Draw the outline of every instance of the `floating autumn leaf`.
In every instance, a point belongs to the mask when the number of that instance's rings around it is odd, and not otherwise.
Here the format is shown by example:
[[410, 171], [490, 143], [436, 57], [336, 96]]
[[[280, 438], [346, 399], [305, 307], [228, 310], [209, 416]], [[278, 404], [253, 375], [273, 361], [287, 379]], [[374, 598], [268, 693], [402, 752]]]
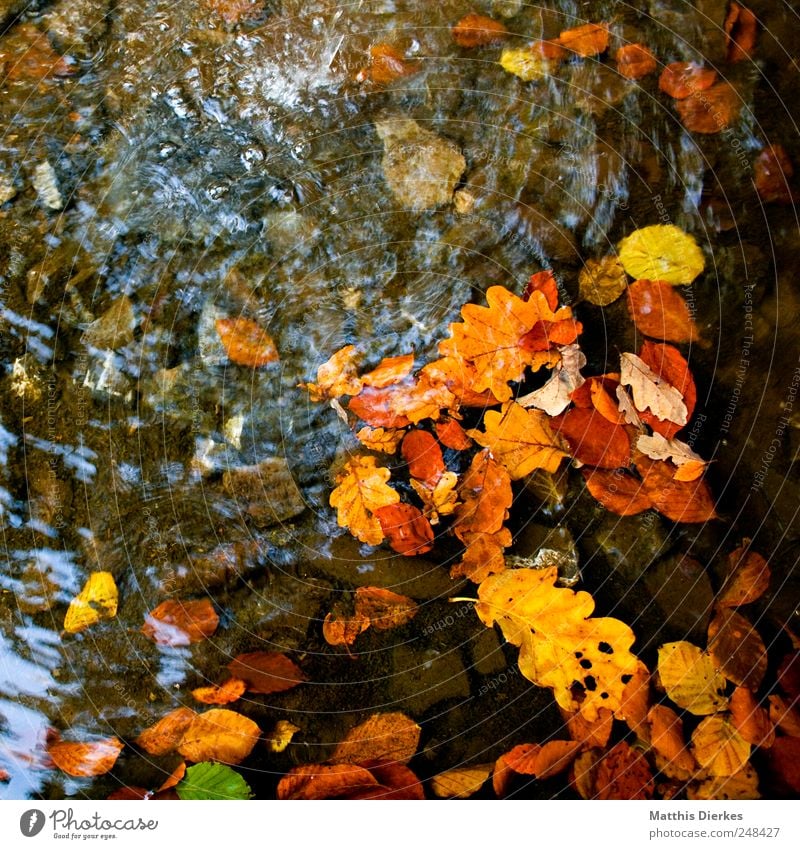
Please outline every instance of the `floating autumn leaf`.
[[454, 450], [461, 451], [467, 450], [472, 446], [472, 442], [460, 424], [453, 419], [446, 419], [445, 421], [437, 422], [435, 426], [436, 434], [440, 442], [446, 447]]
[[[625, 414], [620, 408], [621, 407], [617, 391], [620, 387], [618, 374], [591, 378], [587, 382], [590, 403], [585, 406], [593, 408], [608, 421], [613, 424], [620, 425], [630, 423]], [[576, 399], [576, 394], [572, 393], [576, 406], [581, 406]]]
[[7, 81], [23, 80], [34, 82], [40, 82], [53, 77], [64, 77], [75, 73], [77, 67], [69, 57], [59, 55], [53, 48], [47, 36], [31, 23], [17, 24], [13, 31], [5, 30], [3, 44], [0, 48], [0, 66]]
[[674, 225], [667, 224], [649, 226], [635, 230], [621, 241], [618, 246], [618, 257], [626, 272], [635, 279], [659, 280], [675, 285], [688, 285], [703, 271], [705, 264], [702, 252], [694, 238]]
[[390, 454], [394, 454], [404, 437], [405, 431], [401, 429], [363, 426], [356, 434], [356, 438], [369, 450]]
[[452, 28], [452, 35], [455, 42], [461, 47], [469, 48], [491, 44], [505, 40], [508, 36], [508, 31], [502, 24], [489, 17], [474, 13], [468, 13]]
[[516, 747], [501, 757], [504, 767], [520, 774], [529, 775], [541, 780], [551, 777], [565, 771], [576, 757], [581, 747], [581, 743], [577, 741], [551, 740], [544, 744], [525, 744]]
[[377, 786], [378, 782], [371, 772], [362, 767], [347, 763], [330, 765], [310, 765], [295, 767], [279, 781], [277, 788], [277, 796], [278, 800], [301, 799], [307, 800], [339, 798], [353, 794], [368, 788]]
[[700, 336], [685, 300], [669, 283], [656, 280], [639, 279], [629, 286], [627, 291], [629, 312], [638, 330], [645, 335], [665, 341], [680, 342], [696, 341]]
[[400, 498], [399, 494], [387, 485], [391, 472], [386, 468], [377, 466], [375, 458], [368, 456], [354, 456], [347, 461], [337, 477], [337, 486], [330, 495], [330, 504], [337, 509], [337, 520], [340, 527], [347, 528], [351, 534], [361, 541], [373, 545], [378, 545], [385, 537], [380, 522], [374, 514], [381, 507], [399, 502]]
[[622, 353], [621, 358], [620, 384], [630, 387], [636, 409], [641, 413], [645, 412], [649, 409], [657, 419], [669, 421], [681, 427], [687, 423], [689, 413], [682, 394], [677, 388], [654, 372], [642, 358], [630, 353]]
[[744, 538], [741, 546], [728, 555], [728, 573], [716, 601], [717, 606], [723, 608], [732, 608], [751, 603], [759, 599], [768, 588], [771, 574], [767, 561], [759, 554], [750, 549], [751, 539]]
[[221, 685], [217, 685], [197, 688], [192, 691], [193, 698], [201, 703], [215, 705], [222, 705], [231, 703], [239, 699], [246, 692], [246, 684], [243, 680], [235, 678], [230, 678]]
[[602, 707], [598, 712], [596, 719], [589, 721], [579, 712], [560, 710], [571, 739], [579, 743], [582, 748], [605, 747], [610, 737], [613, 725], [614, 713]]
[[184, 646], [199, 642], [215, 633], [219, 623], [219, 616], [208, 598], [195, 601], [168, 600], [160, 604], [147, 615], [141, 632], [159, 645], [170, 646]]
[[574, 393], [585, 381], [579, 370], [586, 365], [586, 357], [576, 343], [560, 348], [561, 361], [555, 365], [551, 376], [542, 387], [517, 399], [517, 404], [522, 407], [527, 408], [533, 407], [546, 413], [550, 416], [556, 416], [568, 407]]
[[636, 440], [636, 449], [651, 459], [658, 460], [669, 460], [679, 468], [673, 478], [680, 481], [689, 481], [696, 480], [703, 472], [707, 464], [687, 444], [675, 439], [667, 439], [657, 432], [651, 435], [641, 434]]
[[274, 342], [267, 332], [257, 323], [249, 319], [239, 317], [237, 318], [221, 318], [216, 320], [215, 325], [221, 341], [229, 359], [236, 364], [254, 368], [262, 367], [277, 360], [279, 356]]
[[524, 676], [539, 686], [552, 687], [557, 703], [566, 710], [579, 710], [589, 720], [595, 719], [601, 707], [614, 711], [619, 708], [625, 683], [637, 667], [638, 661], [629, 650], [635, 639], [632, 629], [614, 618], [590, 618], [595, 606], [590, 594], [554, 586], [559, 574], [556, 566], [543, 569], [515, 569], [487, 578], [479, 587], [476, 613], [488, 628], [497, 623], [508, 641], [520, 647], [519, 667]]
[[727, 16], [723, 24], [723, 28], [727, 38], [727, 61], [734, 63], [750, 58], [753, 54], [757, 38], [757, 19], [754, 13], [745, 7], [735, 2], [731, 2]]
[[196, 762], [207, 761], [218, 761], [230, 764], [238, 764], [249, 755], [260, 736], [260, 729], [256, 723], [239, 713], [227, 709], [215, 708], [196, 715], [186, 730], [177, 748], [178, 753], [188, 760]]
[[405, 625], [412, 620], [418, 611], [418, 606], [414, 600], [408, 597], [383, 588], [375, 587], [359, 587], [355, 594], [355, 607], [356, 615], [360, 615], [368, 619], [372, 627], [378, 630], [387, 630]]
[[367, 630], [370, 624], [369, 618], [360, 614], [348, 616], [337, 611], [331, 611], [326, 616], [323, 622], [322, 629], [323, 637], [328, 644], [335, 646], [350, 646], [360, 634]]
[[[551, 74], [558, 68], [564, 55], [564, 50], [560, 45], [556, 45], [558, 52], [554, 49], [548, 51], [536, 50], [529, 48], [504, 48], [501, 54], [500, 65], [504, 70], [516, 76], [525, 82], [529, 82], [541, 79]], [[551, 58], [550, 53], [555, 54]]]
[[728, 610], [721, 610], [716, 613], [709, 626], [708, 633], [708, 652], [716, 664], [727, 678], [735, 684], [745, 686], [753, 690], [758, 689], [767, 671], [767, 659], [766, 648], [758, 633], [748, 621], [736, 611]]
[[163, 717], [152, 726], [144, 730], [134, 742], [139, 747], [149, 754], [155, 756], [160, 756], [173, 752], [181, 740], [186, 730], [193, 721], [196, 715], [195, 711], [185, 707], [179, 707]]
[[435, 796], [448, 799], [457, 798], [462, 799], [470, 797], [479, 791], [491, 774], [493, 768], [492, 764], [483, 764], [474, 766], [459, 767], [437, 775], [431, 780], [431, 788]]
[[297, 726], [287, 720], [278, 720], [270, 733], [265, 735], [265, 742], [269, 750], [274, 753], [280, 753], [286, 750], [294, 736], [301, 729]]
[[667, 65], [662, 72], [659, 79], [659, 88], [674, 99], [685, 99], [693, 94], [709, 88], [714, 84], [717, 78], [717, 73], [714, 69], [708, 68], [693, 62], [674, 62]]
[[[552, 269], [546, 269], [531, 275], [522, 296], [522, 301], [529, 301], [535, 292], [539, 291], [543, 294], [548, 305], [551, 310], [556, 310], [559, 302], [559, 294], [558, 285]], [[531, 49], [541, 52], [545, 50], [546, 45], [554, 46], [552, 42], [538, 42]], [[564, 54], [563, 48], [555, 45], [556, 49]]]
[[58, 741], [49, 745], [47, 751], [54, 764], [61, 770], [69, 775], [76, 777], [90, 777], [102, 775], [110, 771], [116, 762], [124, 745], [120, 740], [114, 737], [87, 742], [78, 742]]
[[719, 714], [706, 717], [697, 727], [692, 734], [692, 746], [696, 761], [712, 775], [720, 777], [734, 775], [745, 767], [750, 755], [750, 744], [745, 741], [727, 716]]
[[735, 88], [727, 82], [720, 82], [703, 91], [696, 92], [683, 100], [676, 101], [675, 105], [684, 127], [690, 131], [705, 134], [716, 134], [727, 128], [738, 119], [741, 106], [741, 98]]
[[642, 482], [622, 470], [583, 469], [582, 472], [588, 489], [592, 496], [608, 510], [616, 515], [625, 516], [636, 515], [654, 506], [643, 489]]
[[433, 546], [434, 534], [430, 522], [416, 506], [401, 502], [396, 504], [387, 505], [376, 510], [375, 515], [390, 546], [393, 550], [405, 556], [412, 556], [421, 555], [430, 551]]
[[694, 773], [696, 767], [694, 758], [684, 743], [683, 724], [679, 716], [669, 707], [662, 705], [655, 705], [650, 710], [647, 717], [650, 725], [650, 741], [652, 746], [666, 761], [683, 770]]
[[506, 519], [513, 499], [509, 473], [484, 450], [474, 456], [469, 470], [464, 474], [458, 490], [461, 503], [455, 511], [456, 522], [454, 528], [456, 536], [464, 543], [464, 535], [478, 533], [493, 534], [501, 530]]
[[459, 503], [456, 488], [458, 477], [454, 472], [445, 472], [439, 479], [433, 488], [411, 478], [410, 484], [423, 504], [423, 513], [432, 525], [438, 524], [440, 516], [452, 515]]
[[753, 165], [753, 178], [755, 186], [760, 198], [767, 203], [791, 204], [797, 199], [795, 193], [789, 184], [789, 180], [793, 177], [794, 171], [793, 165], [789, 156], [781, 144], [773, 144], [766, 147], [760, 152]]
[[407, 354], [392, 357], [384, 358], [375, 369], [360, 376], [363, 385], [381, 389], [400, 382], [410, 374], [413, 368], [414, 360], [414, 354]]
[[386, 761], [404, 764], [412, 758], [419, 743], [421, 728], [410, 718], [399, 712], [375, 714], [351, 730], [339, 744], [330, 760], [331, 764], [353, 764], [371, 761]]
[[204, 801], [213, 800], [246, 800], [252, 798], [252, 792], [250, 787], [241, 775], [223, 764], [209, 762], [197, 764], [188, 768], [184, 779], [177, 784], [176, 789], [178, 797], [182, 800]]
[[493, 457], [507, 470], [512, 480], [519, 480], [538, 468], [554, 473], [558, 468], [562, 459], [568, 456], [561, 443], [551, 429], [546, 415], [538, 410], [524, 408], [513, 401], [503, 406], [502, 411], [487, 411], [483, 419], [485, 433], [473, 429], [467, 432], [477, 443], [490, 450]]
[[265, 5], [264, 0], [207, 0], [207, 5], [228, 24], [234, 25], [242, 22], [255, 20], [265, 12]]
[[409, 62], [397, 48], [389, 44], [383, 43], [373, 44], [369, 49], [369, 65], [360, 71], [356, 78], [360, 82], [369, 80], [378, 85], [388, 85], [398, 79], [416, 74], [420, 69], [419, 63]]
[[670, 699], [681, 708], [699, 716], [711, 714], [724, 709], [729, 701], [725, 695], [726, 683], [725, 678], [717, 668], [709, 655], [696, 646], [686, 641], [678, 641], [662, 645], [658, 651], [658, 674], [660, 682]]
[[613, 469], [630, 465], [631, 449], [630, 439], [624, 427], [613, 424], [596, 410], [575, 407], [551, 420], [552, 427], [568, 444], [571, 456], [583, 464], [600, 468]]
[[[652, 371], [660, 385], [665, 384], [674, 387], [681, 396], [686, 409], [686, 421], [692, 414], [695, 407], [697, 394], [695, 384], [687, 362], [674, 346], [645, 340], [639, 353], [639, 357]], [[642, 421], [667, 439], [671, 439], [683, 426], [679, 420], [661, 419], [648, 410], [640, 410], [639, 414]]]
[[637, 80], [656, 71], [658, 63], [651, 49], [642, 44], [636, 43], [622, 46], [616, 51], [615, 58], [618, 72], [627, 79]]
[[262, 651], [256, 651], [238, 655], [227, 667], [231, 675], [245, 681], [248, 692], [260, 694], [271, 694], [291, 689], [307, 680], [302, 670], [283, 653]]
[[401, 453], [408, 466], [409, 473], [412, 477], [433, 487], [446, 470], [440, 447], [431, 433], [416, 428], [407, 433], [403, 440], [401, 448]]
[[619, 259], [615, 254], [596, 259], [587, 259], [579, 275], [579, 297], [598, 306], [605, 306], [617, 300], [625, 290], [628, 284], [627, 275]]
[[298, 385], [308, 390], [311, 400], [316, 402], [332, 399], [336, 399], [344, 395], [356, 395], [362, 389], [362, 384], [358, 374], [357, 365], [360, 355], [354, 345], [347, 345], [340, 349], [325, 363], [319, 366], [317, 373], [317, 383], [302, 383]]
[[774, 727], [767, 710], [759, 705], [750, 689], [739, 685], [730, 697], [729, 707], [731, 722], [744, 740], [755, 747], [769, 748], [774, 743], [775, 737]]
[[589, 57], [601, 54], [607, 49], [609, 41], [609, 33], [606, 26], [592, 23], [588, 23], [572, 29], [562, 31], [558, 40], [559, 44], [567, 50], [583, 57]]
[[654, 791], [654, 782], [650, 768], [643, 754], [635, 750], [625, 741], [618, 743], [602, 757], [591, 751], [584, 753], [576, 760], [573, 771], [573, 784], [583, 798], [602, 800], [631, 800], [652, 798]]
[[634, 459], [636, 468], [642, 478], [644, 491], [656, 510], [672, 521], [686, 523], [703, 523], [717, 518], [715, 507], [708, 484], [703, 480], [683, 481], [676, 479], [676, 467], [666, 461], [653, 461], [640, 455]]
[[112, 618], [117, 614], [118, 598], [118, 590], [112, 574], [104, 571], [92, 572], [79, 594], [71, 601], [64, 620], [64, 630], [68, 633], [78, 633], [95, 624], [102, 619]]
[[181, 761], [158, 788], [157, 792], [168, 790], [174, 787], [185, 777], [187, 770], [187, 766], [185, 762]]
[[687, 798], [693, 801], [752, 800], [761, 798], [758, 788], [758, 776], [755, 769], [748, 763], [743, 769], [731, 776], [718, 777], [711, 776], [697, 783], [689, 785], [687, 789]]
[[465, 551], [461, 560], [451, 568], [451, 578], [456, 579], [464, 577], [475, 583], [481, 583], [491, 574], [502, 572], [505, 568], [505, 562], [504, 549], [510, 546], [512, 542], [511, 532], [506, 528], [502, 528], [493, 534], [479, 533], [461, 533], [460, 538], [465, 546]]

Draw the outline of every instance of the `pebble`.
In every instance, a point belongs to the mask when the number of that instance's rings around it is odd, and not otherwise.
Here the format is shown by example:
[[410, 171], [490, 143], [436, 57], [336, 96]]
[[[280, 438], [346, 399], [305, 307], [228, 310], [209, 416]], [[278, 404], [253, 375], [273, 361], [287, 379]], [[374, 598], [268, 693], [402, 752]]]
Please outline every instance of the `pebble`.
[[53, 210], [60, 210], [64, 204], [55, 172], [52, 166], [48, 161], [38, 163], [33, 174], [32, 183], [41, 203], [45, 208]]

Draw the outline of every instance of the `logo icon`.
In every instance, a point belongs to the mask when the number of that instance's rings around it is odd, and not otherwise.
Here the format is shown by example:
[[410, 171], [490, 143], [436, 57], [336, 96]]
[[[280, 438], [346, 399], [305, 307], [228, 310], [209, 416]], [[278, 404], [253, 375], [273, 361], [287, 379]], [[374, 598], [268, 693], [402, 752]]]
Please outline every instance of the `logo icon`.
[[33, 837], [39, 834], [42, 830], [45, 824], [45, 816], [43, 812], [37, 809], [30, 809], [22, 814], [20, 821], [20, 829], [23, 835], [29, 837]]

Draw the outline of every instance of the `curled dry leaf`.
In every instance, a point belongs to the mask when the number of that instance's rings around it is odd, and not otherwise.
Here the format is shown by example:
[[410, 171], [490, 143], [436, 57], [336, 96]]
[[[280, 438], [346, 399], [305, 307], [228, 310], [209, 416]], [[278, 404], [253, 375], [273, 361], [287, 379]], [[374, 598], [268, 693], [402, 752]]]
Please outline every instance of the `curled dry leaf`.
[[727, 678], [735, 684], [757, 690], [767, 672], [767, 655], [765, 646], [759, 634], [747, 620], [737, 612], [732, 610], [719, 610], [709, 624], [708, 635], [708, 653]]
[[641, 413], [650, 410], [658, 420], [667, 420], [682, 427], [687, 423], [689, 413], [681, 393], [677, 388], [654, 372], [642, 358], [630, 353], [622, 353], [621, 358], [621, 369], [620, 384], [630, 387], [636, 409]]
[[213, 705], [222, 705], [229, 704], [239, 699], [246, 692], [246, 684], [243, 680], [231, 677], [221, 685], [210, 686], [197, 688], [192, 691], [193, 698], [201, 703]]
[[409, 474], [414, 478], [432, 487], [436, 484], [440, 477], [446, 470], [441, 450], [436, 440], [431, 433], [417, 428], [407, 433], [402, 442], [401, 453], [408, 466]]
[[573, 394], [585, 381], [579, 370], [586, 365], [586, 358], [576, 343], [560, 348], [561, 360], [554, 368], [552, 376], [538, 389], [517, 399], [517, 404], [522, 407], [527, 408], [533, 407], [543, 411], [550, 416], [554, 416], [564, 411], [569, 405]]
[[588, 489], [592, 496], [608, 510], [616, 515], [625, 516], [636, 515], [654, 506], [643, 489], [641, 481], [620, 469], [614, 471], [593, 469], [583, 469], [582, 472]]
[[572, 29], [562, 31], [558, 40], [559, 44], [567, 50], [583, 57], [589, 57], [599, 55], [607, 49], [609, 41], [609, 32], [605, 25], [589, 23]]
[[734, 775], [746, 767], [750, 754], [750, 744], [745, 741], [727, 716], [719, 714], [707, 717], [697, 726], [692, 735], [692, 746], [697, 762], [713, 776], [721, 777]]
[[134, 742], [139, 747], [149, 754], [155, 756], [170, 754], [176, 749], [185, 732], [196, 716], [195, 711], [185, 707], [179, 707], [163, 717], [152, 726], [144, 730]]
[[727, 128], [737, 120], [741, 105], [741, 98], [735, 88], [727, 82], [720, 82], [703, 91], [694, 93], [684, 100], [676, 101], [676, 108], [683, 124], [690, 131], [705, 134], [716, 134]]
[[337, 486], [330, 495], [330, 504], [337, 509], [337, 520], [340, 527], [346, 528], [358, 539], [371, 545], [378, 545], [384, 538], [384, 532], [378, 519], [373, 513], [381, 507], [399, 502], [400, 498], [399, 494], [386, 484], [390, 477], [389, 469], [377, 466], [375, 458], [368, 456], [357, 456], [349, 459], [337, 477]]
[[309, 800], [338, 798], [351, 795], [378, 785], [377, 779], [365, 768], [350, 763], [329, 765], [307, 765], [294, 768], [278, 782], [277, 795], [278, 800], [300, 799]]
[[249, 755], [261, 735], [257, 724], [248, 718], [234, 711], [226, 709], [212, 709], [195, 716], [185, 732], [177, 748], [178, 753], [188, 760], [198, 763], [204, 761], [217, 761], [229, 764], [238, 764]]
[[734, 63], [747, 59], [753, 55], [757, 39], [757, 19], [754, 13], [745, 7], [735, 2], [731, 2], [723, 27], [727, 37], [727, 61]]
[[771, 574], [767, 561], [759, 554], [750, 549], [751, 539], [744, 539], [741, 546], [728, 555], [728, 573], [716, 601], [717, 606], [723, 608], [732, 608], [751, 603], [759, 599], [768, 588]]
[[683, 724], [679, 716], [669, 707], [662, 705], [655, 705], [650, 710], [647, 717], [650, 725], [650, 742], [653, 748], [668, 762], [682, 770], [693, 773], [696, 768], [694, 758], [684, 743]]
[[613, 424], [596, 410], [574, 407], [563, 414], [550, 420], [554, 430], [565, 439], [569, 446], [571, 455], [582, 464], [599, 468], [612, 469], [629, 466], [631, 454], [630, 438], [624, 427]]
[[159, 645], [170, 646], [184, 646], [199, 642], [215, 633], [219, 623], [219, 617], [209, 599], [192, 601], [167, 600], [159, 605], [147, 615], [141, 632]]
[[359, 82], [369, 80], [378, 85], [388, 85], [398, 79], [416, 74], [420, 69], [420, 64], [408, 61], [398, 49], [388, 43], [378, 43], [369, 48], [369, 63], [367, 67], [361, 70], [357, 76]]
[[360, 355], [354, 345], [347, 345], [338, 351], [325, 363], [319, 366], [317, 374], [317, 383], [302, 383], [298, 385], [308, 390], [311, 400], [315, 402], [332, 399], [336, 399], [344, 395], [357, 395], [361, 390], [362, 384], [358, 374], [357, 366]]
[[368, 619], [372, 627], [378, 630], [387, 630], [405, 625], [412, 620], [418, 611], [418, 606], [414, 600], [406, 596], [378, 587], [361, 587], [356, 590], [355, 597], [355, 607], [356, 615], [360, 615]]
[[265, 735], [265, 742], [269, 750], [274, 753], [280, 753], [286, 750], [294, 736], [301, 729], [297, 726], [287, 720], [278, 720], [274, 728], [269, 734]]
[[769, 748], [775, 742], [775, 730], [767, 710], [759, 705], [750, 689], [739, 685], [730, 697], [729, 708], [732, 723], [743, 739], [755, 747]]
[[621, 46], [614, 55], [618, 71], [626, 79], [637, 80], [656, 71], [658, 63], [651, 49], [642, 44], [637, 43]]
[[702, 252], [694, 238], [674, 225], [668, 224], [660, 224], [637, 229], [621, 241], [618, 246], [618, 257], [626, 272], [635, 279], [659, 280], [675, 285], [688, 285], [704, 270], [705, 262]]
[[724, 709], [728, 703], [725, 678], [717, 668], [709, 655], [687, 641], [679, 641], [662, 645], [658, 651], [658, 674], [660, 682], [670, 699], [681, 708], [699, 716], [711, 714]]
[[276, 652], [256, 651], [238, 655], [227, 667], [231, 675], [245, 681], [248, 693], [267, 694], [285, 691], [291, 689], [307, 680], [306, 676], [298, 666], [284, 654]]
[[[695, 408], [697, 394], [695, 384], [687, 362], [674, 346], [645, 340], [639, 354], [642, 361], [648, 366], [659, 381], [675, 388], [682, 397], [686, 410], [687, 422]], [[648, 410], [641, 410], [639, 414], [642, 422], [650, 426], [652, 430], [659, 433], [668, 439], [672, 438], [682, 427], [679, 421], [660, 419]]]
[[627, 275], [617, 255], [609, 255], [598, 259], [588, 259], [579, 275], [579, 297], [598, 306], [605, 306], [617, 300], [623, 293], [627, 287], [628, 281]]
[[360, 614], [355, 614], [351, 616], [342, 615], [333, 611], [327, 614], [323, 622], [322, 631], [325, 641], [332, 646], [350, 646], [361, 633], [368, 629], [370, 622], [368, 618]]
[[351, 730], [339, 744], [330, 760], [331, 764], [353, 764], [371, 761], [385, 761], [405, 764], [414, 756], [419, 742], [421, 728], [412, 720], [400, 712], [373, 715]]
[[431, 782], [431, 787], [435, 796], [439, 798], [468, 798], [478, 792], [489, 777], [493, 768], [492, 764], [483, 764], [474, 766], [460, 767], [435, 776]]
[[452, 35], [455, 42], [461, 47], [470, 48], [496, 43], [505, 40], [508, 36], [508, 32], [502, 24], [489, 17], [474, 13], [469, 13], [461, 19], [452, 29]]
[[659, 78], [659, 88], [674, 99], [684, 99], [695, 93], [700, 92], [712, 86], [717, 78], [717, 72], [710, 68], [706, 68], [694, 62], [673, 62], [665, 67]]
[[118, 591], [112, 573], [104, 571], [92, 572], [79, 594], [71, 601], [64, 620], [64, 630], [68, 633], [78, 633], [93, 625], [102, 619], [112, 618], [117, 614], [118, 600]]
[[657, 432], [652, 435], [641, 434], [637, 439], [636, 444], [637, 450], [654, 460], [668, 460], [680, 468], [691, 464], [691, 476], [674, 477], [679, 480], [694, 480], [701, 474], [707, 464], [687, 444], [675, 439], [667, 439]]
[[697, 340], [700, 336], [685, 300], [669, 283], [653, 280], [639, 279], [629, 286], [627, 291], [629, 312], [638, 330], [645, 335], [661, 340], [683, 343]]
[[229, 359], [236, 364], [254, 368], [262, 367], [279, 359], [278, 352], [274, 342], [268, 333], [257, 323], [249, 319], [240, 318], [221, 318], [216, 320], [215, 325], [221, 341]]
[[65, 773], [75, 777], [90, 777], [102, 775], [110, 771], [116, 762], [124, 745], [118, 738], [113, 737], [89, 742], [79, 742], [57, 741], [48, 746], [48, 753], [54, 764]]

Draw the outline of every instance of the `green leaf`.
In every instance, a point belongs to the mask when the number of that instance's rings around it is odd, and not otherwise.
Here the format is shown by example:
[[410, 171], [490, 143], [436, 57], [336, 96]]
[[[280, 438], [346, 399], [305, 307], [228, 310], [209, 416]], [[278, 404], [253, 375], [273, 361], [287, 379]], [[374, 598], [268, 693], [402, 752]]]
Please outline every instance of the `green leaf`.
[[219, 763], [205, 762], [191, 766], [187, 770], [184, 779], [179, 782], [175, 789], [181, 800], [244, 800], [252, 797], [252, 792], [250, 787], [241, 775], [225, 765]]

